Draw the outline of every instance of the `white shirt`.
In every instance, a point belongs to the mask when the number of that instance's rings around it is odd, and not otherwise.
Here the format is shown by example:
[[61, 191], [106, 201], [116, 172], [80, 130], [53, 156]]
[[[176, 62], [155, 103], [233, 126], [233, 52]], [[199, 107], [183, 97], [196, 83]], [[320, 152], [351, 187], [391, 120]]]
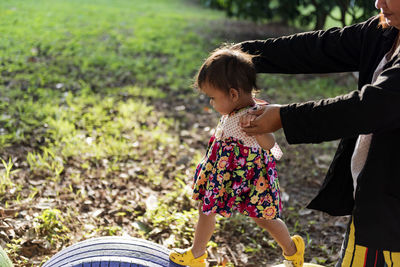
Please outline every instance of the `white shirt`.
[[[250, 108], [245, 108], [231, 114], [229, 115], [223, 115], [221, 118], [216, 130], [215, 137], [219, 140], [229, 137], [233, 137], [242, 141], [244, 146], [260, 149], [260, 146], [254, 136], [248, 136], [243, 132], [239, 126], [240, 117], [246, 114]], [[269, 150], [277, 161], [282, 157], [282, 152], [278, 144], [277, 143]], [[256, 108], [260, 106], [256, 104]]]
[[[368, 154], [372, 138], [372, 134], [362, 134], [358, 136], [353, 154], [351, 160], [351, 171], [353, 179], [353, 196], [355, 199], [355, 193], [357, 185], [357, 179], [359, 175], [364, 167]], [[382, 71], [384, 66], [387, 62], [387, 57], [390, 52], [384, 56], [375, 71], [371, 83], [374, 83], [379, 75]]]

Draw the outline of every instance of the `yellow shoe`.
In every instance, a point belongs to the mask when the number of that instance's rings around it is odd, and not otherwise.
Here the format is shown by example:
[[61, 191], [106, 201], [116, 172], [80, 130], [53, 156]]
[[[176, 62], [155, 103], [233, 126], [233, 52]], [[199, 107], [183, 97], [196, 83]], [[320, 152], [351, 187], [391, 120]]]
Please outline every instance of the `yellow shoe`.
[[287, 257], [284, 253], [283, 256], [284, 256], [286, 260], [284, 262], [285, 266], [288, 267], [302, 267], [304, 262], [304, 257], [305, 245], [303, 240], [301, 236], [297, 235], [296, 235], [292, 237], [291, 238], [295, 244], [297, 251], [294, 255], [288, 256]]
[[173, 262], [181, 265], [185, 265], [191, 267], [206, 267], [206, 263], [205, 260], [208, 256], [207, 252], [206, 252], [201, 256], [197, 258], [194, 258], [194, 257], [191, 250], [189, 249], [187, 250], [174, 250], [170, 253], [169, 257]]

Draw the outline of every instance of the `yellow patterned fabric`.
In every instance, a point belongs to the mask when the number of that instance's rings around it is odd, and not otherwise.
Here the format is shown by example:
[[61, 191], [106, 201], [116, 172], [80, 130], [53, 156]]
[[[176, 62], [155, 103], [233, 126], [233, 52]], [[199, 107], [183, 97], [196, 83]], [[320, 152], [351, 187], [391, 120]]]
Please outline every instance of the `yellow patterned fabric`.
[[359, 245], [355, 243], [355, 229], [353, 220], [352, 220], [344, 243], [344, 247], [342, 247], [342, 256], [336, 267], [396, 267], [400, 267], [400, 252], [385, 251], [374, 249]]

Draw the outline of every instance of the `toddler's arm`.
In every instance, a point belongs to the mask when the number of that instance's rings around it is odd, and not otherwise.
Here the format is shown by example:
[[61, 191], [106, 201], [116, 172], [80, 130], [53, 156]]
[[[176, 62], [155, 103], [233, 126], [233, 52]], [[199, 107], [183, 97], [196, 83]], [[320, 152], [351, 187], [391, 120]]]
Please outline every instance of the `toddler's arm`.
[[275, 138], [273, 134], [271, 133], [265, 133], [267, 134], [256, 135], [255, 137], [258, 143], [262, 148], [266, 150], [270, 150], [275, 144]]
[[[273, 134], [271, 133], [263, 133], [265, 134], [255, 135], [255, 137], [258, 143], [262, 148], [266, 150], [270, 150], [275, 144], [275, 138]], [[258, 116], [251, 114], [244, 114], [240, 119], [240, 126], [243, 127], [250, 126], [250, 122], [254, 120]]]

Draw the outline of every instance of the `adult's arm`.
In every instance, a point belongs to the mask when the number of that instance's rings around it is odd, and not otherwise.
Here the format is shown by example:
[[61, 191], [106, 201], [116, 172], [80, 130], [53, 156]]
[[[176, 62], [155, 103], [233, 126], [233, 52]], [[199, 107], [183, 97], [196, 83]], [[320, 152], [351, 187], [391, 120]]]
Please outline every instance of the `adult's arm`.
[[399, 55], [393, 66], [383, 71], [374, 84], [367, 84], [359, 91], [354, 91], [348, 94], [329, 99], [285, 105], [280, 108], [281, 121], [287, 141], [292, 144], [297, 143], [314, 143], [333, 140], [345, 137], [353, 137], [359, 134], [378, 133], [381, 131], [400, 128], [400, 57]]
[[361, 46], [366, 38], [370, 38], [370, 35], [379, 30], [377, 26], [377, 18], [374, 17], [364, 22], [342, 28], [333, 28], [328, 30], [314, 31], [297, 34], [264, 40], [246, 41], [236, 45], [244, 51], [257, 56], [253, 59], [257, 72], [266, 73], [322, 73], [337, 72], [358, 71], [359, 67]]

